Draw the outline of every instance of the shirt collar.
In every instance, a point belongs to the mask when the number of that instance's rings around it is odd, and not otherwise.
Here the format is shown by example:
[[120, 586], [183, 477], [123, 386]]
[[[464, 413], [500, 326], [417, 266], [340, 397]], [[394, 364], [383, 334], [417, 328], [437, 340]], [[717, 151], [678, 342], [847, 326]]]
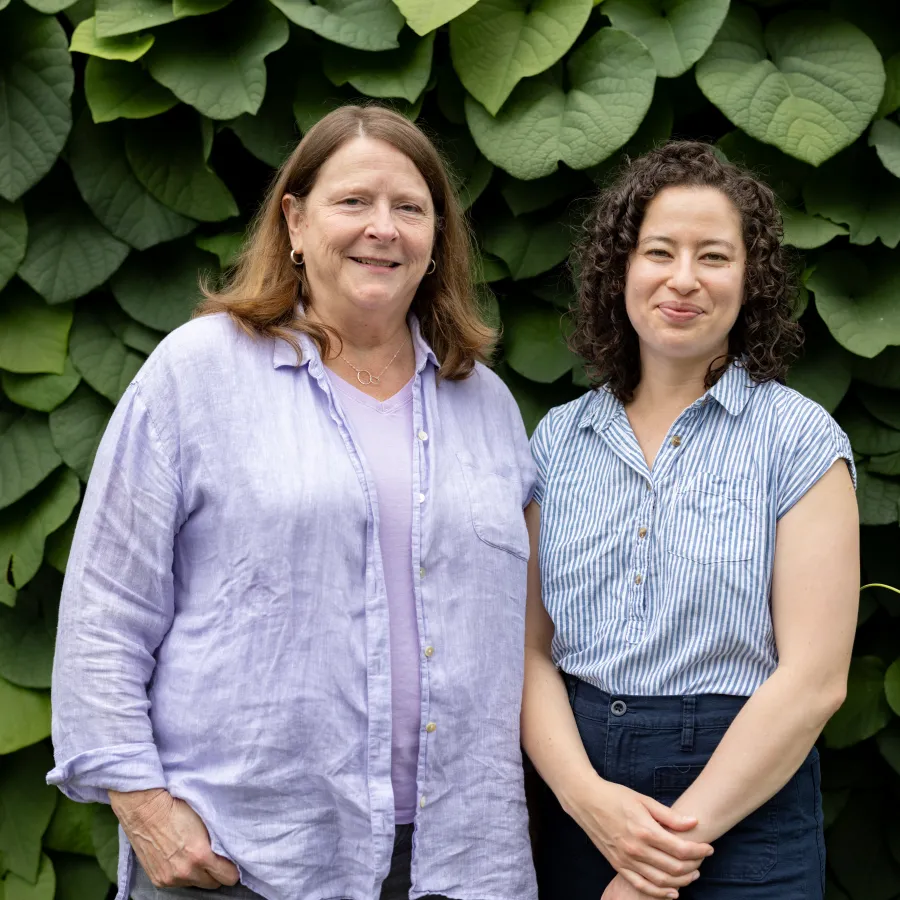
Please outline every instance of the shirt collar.
[[[273, 367], [278, 368], [283, 366], [302, 367], [313, 362], [316, 367], [322, 364], [316, 343], [305, 333], [299, 332], [297, 336], [302, 352], [302, 359], [298, 361], [296, 352], [289, 342], [280, 338], [275, 340], [273, 351]], [[420, 325], [416, 316], [410, 312], [408, 322], [412, 339], [416, 363], [416, 372], [420, 373], [429, 361], [438, 369], [440, 364], [434, 352], [422, 335]]]
[[[742, 412], [750, 398], [750, 394], [755, 385], [744, 367], [738, 362], [732, 362], [715, 384], [704, 395], [696, 401], [696, 405], [705, 405], [709, 398], [716, 400], [730, 415], [737, 416]], [[593, 396], [587, 404], [579, 423], [579, 428], [592, 427], [598, 432], [607, 427], [622, 405], [606, 387], [602, 386], [593, 392]]]

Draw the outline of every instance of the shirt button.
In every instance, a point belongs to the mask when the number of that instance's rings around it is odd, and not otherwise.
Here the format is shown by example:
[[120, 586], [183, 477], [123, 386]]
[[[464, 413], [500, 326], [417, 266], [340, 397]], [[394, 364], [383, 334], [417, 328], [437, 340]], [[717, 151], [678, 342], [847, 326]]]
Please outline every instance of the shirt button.
[[426, 726], [426, 732], [431, 733], [435, 732], [437, 727], [435, 722], [429, 722]]
[[431, 658], [434, 654], [434, 647], [430, 645], [424, 648], [424, 654], [426, 658]]
[[420, 799], [419, 804], [420, 808], [425, 808], [426, 804], [426, 797], [423, 795]]
[[643, 579], [641, 575], [637, 574], [634, 579], [634, 584], [639, 585], [642, 583]]
[[418, 439], [422, 441], [426, 441], [428, 437], [427, 433], [423, 430], [419, 430], [417, 434]]
[[639, 538], [645, 538], [647, 534], [648, 530], [646, 527], [643, 526], [638, 529]]
[[426, 573], [426, 571], [424, 567], [420, 567], [419, 572], [419, 574], [420, 578], [424, 578]]
[[676, 435], [671, 438], [670, 442], [671, 446], [676, 447], [680, 446], [681, 442], [681, 436]]
[[424, 503], [426, 498], [424, 493], [419, 493], [418, 497], [418, 501], [420, 504]]

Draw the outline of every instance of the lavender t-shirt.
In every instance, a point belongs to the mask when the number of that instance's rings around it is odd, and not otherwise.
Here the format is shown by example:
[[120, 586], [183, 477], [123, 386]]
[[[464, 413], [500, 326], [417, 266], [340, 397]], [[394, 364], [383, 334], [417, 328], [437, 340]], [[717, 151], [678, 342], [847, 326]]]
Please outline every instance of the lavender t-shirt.
[[416, 805], [416, 777], [420, 723], [419, 642], [411, 562], [413, 433], [412, 380], [385, 402], [375, 400], [329, 370], [330, 385], [340, 394], [340, 403], [362, 450], [376, 486], [379, 514], [379, 537], [389, 612], [392, 694], [392, 783], [397, 825], [414, 822]]

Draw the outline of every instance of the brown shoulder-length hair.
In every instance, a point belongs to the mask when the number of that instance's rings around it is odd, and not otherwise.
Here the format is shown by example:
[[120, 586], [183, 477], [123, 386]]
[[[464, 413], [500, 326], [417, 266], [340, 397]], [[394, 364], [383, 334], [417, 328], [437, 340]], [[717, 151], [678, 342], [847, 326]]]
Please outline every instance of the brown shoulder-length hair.
[[470, 233], [439, 153], [422, 131], [401, 115], [381, 106], [345, 106], [334, 110], [312, 127], [279, 169], [251, 226], [242, 252], [224, 285], [217, 290], [201, 283], [204, 298], [196, 315], [225, 312], [249, 334], [287, 340], [302, 358], [297, 333], [302, 331], [315, 341], [322, 356], [330, 356], [340, 339], [334, 330], [296, 313], [298, 301], [305, 311], [311, 299], [303, 267], [294, 266], [289, 257], [291, 245], [280, 202], [286, 193], [304, 200], [312, 189], [323, 163], [346, 142], [363, 136], [384, 141], [406, 155], [416, 166], [428, 186], [435, 209], [434, 273], [424, 277], [411, 304], [425, 338], [441, 363], [440, 377], [459, 380], [470, 374], [476, 361], [488, 361], [496, 340], [496, 333], [482, 320], [473, 288]]
[[793, 318], [796, 278], [782, 243], [782, 222], [773, 191], [747, 171], [721, 160], [708, 143], [676, 140], [627, 163], [614, 182], [599, 194], [588, 216], [575, 258], [579, 287], [569, 346], [585, 359], [594, 389], [603, 385], [624, 404], [631, 400], [642, 375], [637, 335], [626, 313], [624, 291], [630, 256], [637, 246], [639, 232], [648, 204], [665, 188], [674, 186], [713, 187], [728, 197], [740, 215], [746, 252], [743, 305], [729, 336], [728, 356], [713, 361], [704, 381], [708, 390], [734, 360], [739, 360], [755, 383], [783, 380], [802, 343], [802, 331]]

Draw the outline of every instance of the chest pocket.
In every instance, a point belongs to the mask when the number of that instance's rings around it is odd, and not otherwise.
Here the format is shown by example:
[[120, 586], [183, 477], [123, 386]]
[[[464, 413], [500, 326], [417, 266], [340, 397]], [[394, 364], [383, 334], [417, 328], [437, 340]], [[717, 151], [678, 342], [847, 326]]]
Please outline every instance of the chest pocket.
[[472, 455], [464, 452], [456, 452], [462, 472], [470, 507], [472, 523], [476, 536], [484, 543], [527, 560], [529, 555], [529, 543], [521, 501], [521, 486], [517, 467], [512, 465], [493, 464], [488, 467], [476, 461]]
[[755, 554], [759, 521], [759, 483], [754, 477], [726, 476], [700, 471], [682, 487], [676, 497], [669, 519], [666, 537], [667, 550], [670, 554], [704, 564], [751, 560]]

